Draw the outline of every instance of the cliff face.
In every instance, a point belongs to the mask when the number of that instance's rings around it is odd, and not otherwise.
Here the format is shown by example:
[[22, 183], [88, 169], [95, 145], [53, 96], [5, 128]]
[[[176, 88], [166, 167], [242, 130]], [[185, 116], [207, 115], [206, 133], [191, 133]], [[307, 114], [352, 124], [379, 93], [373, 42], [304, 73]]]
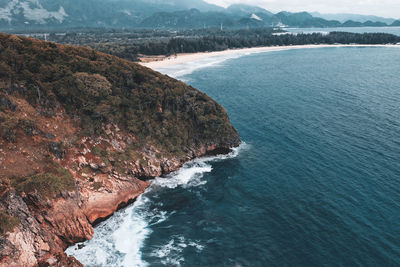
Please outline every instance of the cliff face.
[[85, 48], [63, 46], [0, 33], [0, 266], [81, 266], [74, 258], [69, 258], [63, 253], [67, 246], [91, 238], [93, 234], [93, 225], [113, 214], [116, 210], [132, 201], [149, 186], [149, 179], [177, 170], [185, 161], [208, 154], [228, 152], [230, 147], [239, 146], [240, 139], [236, 131], [231, 125], [224, 109], [203, 93], [182, 83], [135, 64]]

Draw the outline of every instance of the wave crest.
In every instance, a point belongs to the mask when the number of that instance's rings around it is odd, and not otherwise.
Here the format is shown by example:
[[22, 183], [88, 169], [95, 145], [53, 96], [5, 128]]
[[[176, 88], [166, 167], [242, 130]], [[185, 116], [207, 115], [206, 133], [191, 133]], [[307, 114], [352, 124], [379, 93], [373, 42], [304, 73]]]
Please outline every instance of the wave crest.
[[[175, 211], [170, 212], [162, 211], [157, 205], [150, 200], [149, 195], [153, 192], [162, 189], [168, 190], [181, 186], [184, 188], [194, 187], [203, 185], [207, 182], [202, 179], [203, 175], [212, 171], [212, 167], [211, 163], [236, 157], [243, 148], [247, 147], [246, 143], [236, 148], [232, 149], [232, 152], [226, 155], [198, 158], [187, 163], [179, 170], [165, 177], [159, 177], [153, 180], [151, 186], [140, 196], [136, 200], [132, 205], [115, 213], [111, 218], [100, 224], [96, 227], [93, 239], [70, 247], [66, 251], [67, 255], [74, 256], [85, 266], [149, 266], [142, 258], [142, 254], [141, 249], [146, 239], [152, 232], [150, 226], [160, 223], [168, 219]], [[190, 246], [194, 247], [198, 250], [202, 250], [203, 246], [191, 240], [185, 242], [184, 237], [182, 236], [175, 240], [173, 236], [172, 242], [161, 248], [156, 248], [153, 254], [165, 258], [171, 253], [179, 252], [178, 250], [184, 246]], [[179, 256], [175, 255], [170, 263], [178, 263], [182, 260]], [[168, 260], [163, 259], [167, 264]], [[163, 206], [160, 202], [158, 205]], [[83, 244], [83, 248], [79, 249]]]

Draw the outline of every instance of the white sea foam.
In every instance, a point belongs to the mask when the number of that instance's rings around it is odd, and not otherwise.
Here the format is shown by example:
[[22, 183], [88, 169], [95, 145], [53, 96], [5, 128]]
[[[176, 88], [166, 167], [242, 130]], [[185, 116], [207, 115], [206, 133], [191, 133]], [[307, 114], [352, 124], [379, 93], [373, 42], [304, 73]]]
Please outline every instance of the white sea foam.
[[[141, 249], [146, 239], [152, 231], [150, 226], [160, 223], [168, 219], [175, 211], [168, 213], [159, 209], [150, 200], [147, 196], [153, 191], [162, 189], [167, 190], [175, 188], [180, 186], [184, 188], [194, 187], [203, 185], [207, 182], [201, 179], [204, 174], [212, 171], [212, 162], [224, 160], [236, 157], [247, 144], [243, 144], [239, 147], [234, 149], [229, 154], [210, 157], [199, 158], [187, 163], [179, 170], [163, 178], [157, 178], [153, 180], [151, 185], [132, 205], [125, 209], [117, 212], [111, 218], [100, 224], [96, 227], [93, 239], [83, 243], [84, 247], [79, 250], [78, 246], [83, 244], [77, 244], [67, 249], [66, 253], [75, 257], [85, 266], [119, 266], [123, 267], [144, 266], [149, 266], [142, 258], [142, 254]], [[180, 265], [183, 261], [181, 254], [182, 250], [188, 246], [194, 247], [196, 250], [200, 251], [205, 247], [195, 240], [187, 240], [182, 236], [173, 236], [171, 240], [165, 245], [154, 250], [152, 256], [160, 258], [160, 262], [166, 265]], [[161, 202], [158, 206], [162, 206]]]
[[204, 245], [202, 245], [198, 243], [191, 241], [193, 242], [189, 242], [189, 246], [195, 247], [197, 251], [202, 251], [204, 249]]
[[155, 257], [159, 258], [161, 263], [168, 266], [180, 266], [180, 265], [184, 260], [184, 259], [181, 255], [181, 253], [185, 247], [187, 247], [183, 236], [178, 236], [180, 237], [172, 237], [172, 239], [166, 244], [160, 247], [155, 249], [152, 254], [153, 257]]
[[[135, 210], [135, 207], [144, 206], [149, 200], [145, 196], [138, 198], [136, 206], [134, 204], [132, 211], [131, 216], [126, 217], [122, 224], [117, 229], [113, 234], [113, 239], [115, 243], [115, 247], [117, 251], [123, 253], [124, 256], [120, 266], [146, 266], [146, 264], [142, 261], [141, 256], [141, 252], [140, 250], [143, 243], [146, 238], [151, 232], [148, 228], [148, 223], [143, 215], [139, 212], [140, 208]], [[165, 220], [166, 216], [160, 213], [160, 220]]]
[[147, 264], [141, 260], [141, 254], [140, 250], [142, 244], [146, 238], [152, 231], [147, 228], [148, 224], [145, 216], [139, 212], [146, 204], [148, 200], [145, 196], [140, 196], [133, 205], [124, 210], [118, 212], [108, 220], [96, 227], [93, 239], [84, 243], [85, 247], [78, 249], [78, 244], [67, 249], [66, 254], [75, 256], [84, 266], [147, 266]]
[[180, 236], [172, 236], [170, 241], [164, 245], [159, 247], [155, 248], [151, 255], [154, 257], [159, 258], [160, 262], [165, 265], [170, 266], [180, 266], [185, 259], [181, 256], [181, 252], [188, 247], [193, 247], [199, 252], [204, 249], [204, 246], [198, 243], [199, 241], [193, 242], [195, 241], [187, 241], [184, 236], [178, 235]]
[[153, 186], [158, 186], [170, 188], [172, 189], [181, 186], [185, 188], [192, 186], [199, 186], [205, 184], [206, 182], [201, 180], [204, 173], [208, 173], [212, 171], [212, 166], [202, 161], [194, 161], [189, 163], [184, 166], [178, 171], [166, 177], [160, 177], [155, 179], [152, 183]]

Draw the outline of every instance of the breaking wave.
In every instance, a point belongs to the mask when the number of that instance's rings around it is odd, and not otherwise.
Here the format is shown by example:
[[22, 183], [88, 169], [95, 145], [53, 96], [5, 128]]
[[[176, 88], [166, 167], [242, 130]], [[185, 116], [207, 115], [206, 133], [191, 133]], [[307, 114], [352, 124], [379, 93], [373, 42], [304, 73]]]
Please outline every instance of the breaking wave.
[[[165, 177], [159, 177], [153, 180], [150, 187], [140, 196], [136, 200], [131, 206], [117, 212], [109, 219], [103, 222], [96, 227], [93, 239], [70, 247], [66, 251], [67, 254], [76, 258], [85, 266], [89, 267], [94, 266], [119, 266], [123, 267], [138, 266], [149, 266], [142, 258], [141, 249], [147, 237], [152, 233], [151, 226], [158, 224], [168, 219], [175, 211], [167, 212], [160, 209], [163, 203], [155, 203], [151, 201], [149, 195], [159, 190], [170, 190], [178, 187], [187, 188], [200, 186], [206, 183], [202, 178], [204, 174], [212, 171], [212, 163], [223, 160], [236, 157], [241, 149], [247, 145], [243, 144], [239, 147], [233, 149], [231, 153], [224, 155], [209, 157], [198, 158], [187, 163], [179, 170]], [[152, 256], [159, 258], [162, 263], [168, 265], [179, 265], [183, 258], [179, 255], [183, 248], [190, 246], [199, 251], [203, 250], [203, 245], [199, 244], [196, 240], [187, 240], [182, 236], [172, 236], [170, 241], [166, 244], [160, 247], [155, 247]]]

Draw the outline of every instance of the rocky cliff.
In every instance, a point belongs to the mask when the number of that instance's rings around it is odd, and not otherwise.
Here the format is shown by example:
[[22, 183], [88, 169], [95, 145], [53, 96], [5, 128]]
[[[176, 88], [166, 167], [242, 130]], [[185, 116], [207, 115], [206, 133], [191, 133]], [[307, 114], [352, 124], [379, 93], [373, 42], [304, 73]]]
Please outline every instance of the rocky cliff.
[[149, 186], [151, 178], [164, 175], [180, 168], [184, 162], [207, 154], [226, 153], [232, 147], [239, 145], [240, 139], [237, 132], [231, 125], [224, 109], [217, 103], [201, 92], [180, 82], [130, 62], [85, 48], [59, 45], [0, 33], [0, 266], [81, 266], [77, 260], [64, 254], [64, 250], [70, 245], [91, 238], [93, 234], [93, 225], [111, 215], [118, 209], [130, 203]]

